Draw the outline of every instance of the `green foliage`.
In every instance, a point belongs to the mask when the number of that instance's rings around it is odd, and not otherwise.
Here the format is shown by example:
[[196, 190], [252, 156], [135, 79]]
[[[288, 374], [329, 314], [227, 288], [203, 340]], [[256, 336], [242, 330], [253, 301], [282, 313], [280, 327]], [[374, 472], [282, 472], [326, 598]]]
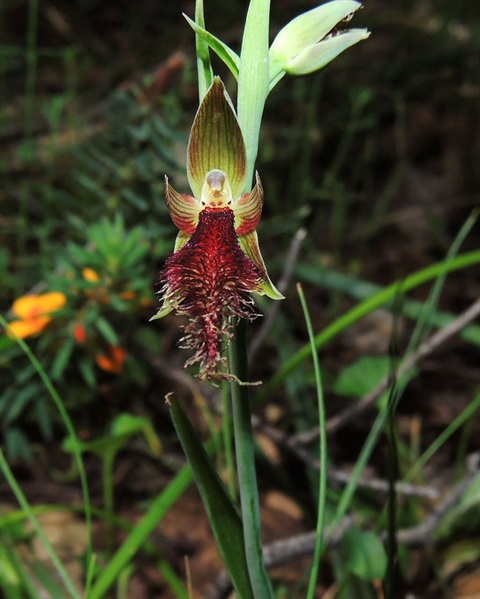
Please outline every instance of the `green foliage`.
[[[135, 379], [144, 367], [134, 355], [138, 337], [132, 340], [134, 321], [147, 318], [149, 308], [153, 310], [152, 279], [148, 257], [153, 245], [140, 225], [127, 230], [122, 217], [118, 214], [113, 220], [105, 218], [85, 229], [85, 243], [69, 242], [58, 258], [52, 274], [45, 276], [47, 288], [64, 294], [67, 299], [65, 306], [55, 314], [52, 322], [39, 338], [33, 340], [35, 350], [51, 379], [61, 386], [72, 379], [79, 382], [78, 388], [73, 387], [73, 407], [76, 392], [82, 393], [82, 405], [95, 398], [97, 384], [102, 371]], [[30, 413], [45, 439], [51, 438], [54, 418], [45, 401], [45, 395], [34, 375], [34, 370], [12, 341], [2, 354], [0, 377], [3, 382], [0, 403], [8, 454], [11, 459], [28, 457], [29, 445], [17, 423], [25, 420], [25, 415]], [[124, 347], [128, 347], [128, 357], [123, 357]]]
[[[21, 182], [21, 200], [17, 202], [18, 179], [6, 171], [3, 183], [6, 200], [2, 204], [2, 213], [12, 226], [1, 228], [0, 275], [2, 282], [0, 309], [8, 311], [15, 300], [29, 293], [61, 292], [68, 298], [65, 306], [55, 314], [47, 328], [27, 341], [72, 410], [84, 408], [98, 397], [98, 383], [106, 378], [116, 388], [140, 387], [148, 381], [152, 367], [141, 357], [142, 353], [161, 346], [161, 341], [146, 323], [155, 309], [154, 285], [159, 262], [171, 249], [174, 232], [164, 204], [164, 174], [178, 172], [177, 148], [186, 146], [186, 138], [179, 130], [182, 112], [179, 102], [165, 95], [151, 102], [148, 96], [151, 78], [146, 76], [125, 90], [115, 89], [91, 114], [72, 117], [71, 104], [75, 91], [69, 87], [65, 94], [42, 100], [42, 111], [48, 122], [48, 137], [29, 137], [29, 163], [23, 155], [15, 158], [26, 172]], [[0, 334], [0, 430], [9, 460], [31, 459], [31, 439], [51, 439], [58, 421], [28, 361], [10, 337]], [[112, 356], [112, 348], [121, 348], [126, 354], [122, 366], [120, 350]], [[29, 169], [35, 160], [40, 169]], [[67, 133], [63, 136], [55, 133], [60, 130]], [[9, 321], [16, 317], [11, 311]]]
[[363, 580], [369, 581], [382, 580], [386, 573], [387, 560], [383, 544], [379, 537], [372, 532], [352, 527], [345, 534], [342, 539], [341, 551], [344, 562], [345, 569]]
[[378, 384], [389, 372], [391, 367], [390, 360], [387, 356], [363, 356], [355, 362], [342, 370], [335, 382], [334, 389], [337, 393], [348, 396], [361, 397], [366, 394]]

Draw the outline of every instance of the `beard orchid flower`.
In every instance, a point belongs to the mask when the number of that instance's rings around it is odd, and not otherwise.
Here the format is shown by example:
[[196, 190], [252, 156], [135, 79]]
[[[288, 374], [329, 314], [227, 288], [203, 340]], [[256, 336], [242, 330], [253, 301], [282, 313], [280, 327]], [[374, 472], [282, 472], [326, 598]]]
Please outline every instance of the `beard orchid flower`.
[[258, 315], [249, 293], [265, 295], [273, 299], [284, 299], [269, 278], [259, 247], [256, 229], [260, 219], [263, 201], [263, 189], [257, 173], [254, 189], [247, 193], [242, 193], [247, 185], [246, 152], [242, 133], [230, 99], [220, 79], [215, 77], [198, 110], [191, 131], [187, 153], [187, 174], [193, 196], [179, 193], [170, 186], [166, 176], [166, 203], [172, 219], [179, 231], [173, 253], [167, 260], [160, 276], [162, 305], [152, 320], [163, 317], [172, 311], [189, 318], [181, 346], [193, 350], [193, 354], [185, 365], [199, 364], [198, 378], [210, 380], [237, 380], [228, 372], [223, 352], [232, 335], [232, 330], [238, 318], [253, 319]]

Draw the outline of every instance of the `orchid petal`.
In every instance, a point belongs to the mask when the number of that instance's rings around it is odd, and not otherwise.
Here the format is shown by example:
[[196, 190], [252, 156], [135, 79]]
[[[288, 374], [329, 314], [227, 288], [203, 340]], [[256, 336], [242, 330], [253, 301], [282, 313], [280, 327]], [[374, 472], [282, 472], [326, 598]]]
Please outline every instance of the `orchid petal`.
[[264, 261], [259, 247], [257, 231], [252, 231], [252, 232], [239, 236], [238, 239], [240, 246], [245, 253], [254, 263], [260, 270], [262, 274], [262, 279], [259, 290], [254, 291], [261, 295], [266, 295], [272, 299], [279, 300], [285, 298], [276, 288], [270, 279], [268, 275]]
[[175, 225], [179, 230], [189, 234], [193, 234], [198, 222], [198, 216], [200, 209], [200, 205], [194, 197], [184, 194], [178, 193], [174, 188], [169, 185], [167, 176], [165, 176], [165, 181], [166, 203], [172, 219]]
[[[174, 308], [171, 304], [166, 301], [164, 301], [162, 306], [155, 315], [150, 318], [149, 321], [150, 322], [154, 320], [160, 319], [164, 317], [170, 313]], [[167, 289], [167, 293], [168, 295], [168, 291]]]
[[195, 197], [200, 198], [205, 176], [209, 172], [213, 170], [221, 170], [226, 174], [230, 183], [233, 197], [238, 197], [243, 191], [246, 181], [246, 152], [245, 145], [240, 127], [231, 101], [220, 78], [215, 77], [198, 110], [191, 131], [187, 154], [187, 172], [189, 183]]
[[368, 38], [370, 34], [367, 29], [357, 29], [349, 30], [329, 38], [307, 47], [294, 58], [288, 62], [284, 70], [291, 75], [303, 75], [311, 73], [324, 67], [346, 49], [362, 40]]
[[186, 245], [190, 239], [191, 235], [185, 232], [181, 231], [180, 230], [176, 237], [174, 248], [174, 253], [175, 253], [181, 249]]
[[[171, 289], [168, 285], [163, 291], [163, 301], [162, 305], [156, 314], [148, 320], [150, 321], [163, 318], [175, 309], [175, 305], [170, 301], [171, 297]], [[174, 249], [174, 254], [180, 250], [187, 244], [191, 237], [191, 235], [183, 231], [179, 231], [176, 237]]]
[[270, 54], [273, 60], [283, 60], [287, 61], [297, 55], [308, 46], [317, 42], [329, 33], [340, 22], [361, 7], [361, 3], [353, 0], [333, 0], [308, 11], [298, 16], [281, 29], [271, 45]]
[[235, 215], [235, 230], [238, 235], [243, 235], [251, 232], [255, 230], [260, 220], [263, 203], [263, 188], [258, 173], [256, 173], [256, 184], [250, 192], [242, 195], [239, 199], [235, 201], [232, 207]]

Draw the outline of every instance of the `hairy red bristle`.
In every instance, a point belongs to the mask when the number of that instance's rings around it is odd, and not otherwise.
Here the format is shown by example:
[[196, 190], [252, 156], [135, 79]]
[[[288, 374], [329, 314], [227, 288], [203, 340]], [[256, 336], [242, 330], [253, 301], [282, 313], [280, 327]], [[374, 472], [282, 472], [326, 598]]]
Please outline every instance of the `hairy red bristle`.
[[188, 315], [191, 319], [185, 328], [185, 335], [182, 340], [183, 347], [194, 350], [194, 354], [186, 364], [200, 363], [199, 377], [207, 379], [228, 379], [233, 378], [227, 373], [225, 360], [222, 356], [222, 343], [229, 341], [236, 318], [254, 319], [257, 315], [252, 300], [246, 293], [258, 290], [262, 274], [259, 269], [240, 247], [234, 225], [234, 215], [231, 208], [218, 209], [206, 208], [200, 212], [198, 224], [195, 231], [185, 246], [168, 258], [161, 276], [165, 301], [180, 314]]

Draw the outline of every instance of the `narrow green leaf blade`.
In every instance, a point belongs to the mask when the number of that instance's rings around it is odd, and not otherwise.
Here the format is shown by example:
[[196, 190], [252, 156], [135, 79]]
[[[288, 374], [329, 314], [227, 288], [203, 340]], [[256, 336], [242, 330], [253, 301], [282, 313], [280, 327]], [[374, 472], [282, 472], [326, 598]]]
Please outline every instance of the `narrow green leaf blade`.
[[238, 80], [240, 58], [232, 49], [219, 39], [197, 23], [184, 14], [185, 18], [200, 39], [208, 45], [227, 66], [234, 77]]
[[[170, 508], [185, 491], [192, 481], [192, 474], [189, 466], [184, 466], [167, 486], [153, 501], [144, 517], [134, 526], [122, 544], [105, 566], [92, 586], [88, 595], [88, 599], [103, 599], [108, 591], [116, 582], [121, 573], [131, 562], [132, 558], [148, 541], [149, 535], [157, 528], [159, 523]], [[213, 451], [213, 443], [210, 443], [210, 450]]]
[[[196, 44], [197, 68], [198, 79], [199, 95], [200, 103], [203, 98], [207, 90], [210, 86], [213, 80], [213, 69], [212, 69], [208, 44], [204, 38], [197, 32], [195, 38]], [[195, 9], [195, 18], [198, 24], [201, 28], [205, 27], [204, 15], [203, 0], [196, 0]]]
[[176, 431], [193, 472], [194, 477], [203, 502], [220, 551], [230, 575], [238, 597], [245, 599], [253, 599], [245, 553], [243, 532], [241, 520], [237, 510], [217, 473], [211, 463], [188, 418], [177, 400], [171, 399], [171, 415]]
[[57, 381], [60, 378], [68, 364], [71, 356], [75, 347], [75, 343], [73, 339], [67, 339], [60, 348], [57, 352], [53, 362], [52, 369], [52, 378]]
[[102, 317], [98, 317], [95, 322], [95, 326], [104, 339], [111, 345], [118, 345], [119, 341], [118, 336], [116, 332], [112, 326], [106, 319]]

